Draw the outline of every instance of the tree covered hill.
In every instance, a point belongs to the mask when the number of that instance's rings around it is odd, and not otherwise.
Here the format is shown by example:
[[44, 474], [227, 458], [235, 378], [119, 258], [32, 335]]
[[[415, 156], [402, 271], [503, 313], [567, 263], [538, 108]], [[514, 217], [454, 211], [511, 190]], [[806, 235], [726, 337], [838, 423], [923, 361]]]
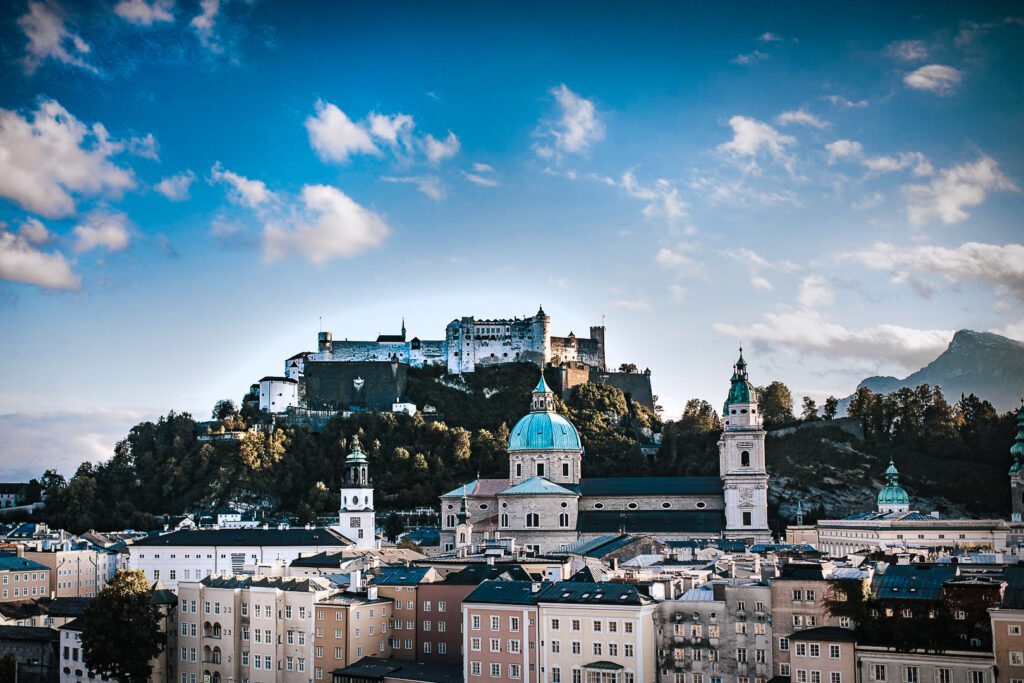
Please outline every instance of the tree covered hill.
[[[249, 430], [240, 441], [199, 439], [208, 430], [188, 414], [174, 413], [135, 426], [105, 463], [84, 463], [69, 482], [51, 471], [42, 478], [48, 522], [70, 530], [152, 528], [156, 515], [219, 507], [238, 501], [303, 522], [336, 511], [344, 458], [356, 436], [369, 457], [379, 510], [437, 504], [437, 496], [472, 478], [506, 476], [508, 431], [529, 409], [530, 391], [538, 380], [534, 365], [509, 365], [481, 370], [459, 381], [431, 369], [411, 371], [408, 394], [419, 405], [433, 405], [441, 419], [428, 421], [421, 415], [363, 413], [332, 420], [321, 433], [295, 427]], [[862, 427], [863, 436], [852, 435], [834, 424], [812, 425], [818, 414], [805, 406], [805, 420], [794, 418], [789, 390], [778, 381], [759, 390], [768, 427], [797, 427], [768, 436], [772, 513], [781, 520], [791, 519], [796, 500], [818, 515], [835, 516], [871, 508], [889, 457], [894, 458], [913, 501], [924, 511], [935, 509], [974, 514], [1007, 514], [1010, 505], [1006, 475], [1014, 424], [1011, 414], [998, 415], [990, 404], [970, 396], [951, 406], [934, 387], [907, 388], [884, 396], [862, 387], [851, 403], [851, 415]], [[585, 476], [717, 475], [720, 419], [708, 402], [693, 399], [679, 419], [664, 424], [650, 409], [631, 403], [614, 387], [587, 384], [577, 388], [569, 402], [556, 405], [578, 428], [585, 447]], [[249, 407], [238, 413], [228, 401], [216, 407], [214, 430], [247, 430], [265, 419]], [[640, 447], [652, 431], [663, 435], [657, 456], [645, 457]]]

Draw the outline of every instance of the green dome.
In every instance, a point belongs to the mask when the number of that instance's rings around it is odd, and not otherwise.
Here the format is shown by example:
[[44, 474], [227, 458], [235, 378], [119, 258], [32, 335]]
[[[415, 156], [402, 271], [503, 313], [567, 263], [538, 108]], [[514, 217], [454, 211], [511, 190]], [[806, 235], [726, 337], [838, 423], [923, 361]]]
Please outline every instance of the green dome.
[[887, 482], [880, 491], [877, 497], [877, 502], [878, 506], [909, 506], [910, 502], [909, 497], [905, 490], [898, 483], [898, 478], [899, 474], [894, 463], [891, 459], [889, 465], [885, 471], [885, 475]]
[[723, 415], [728, 415], [731, 404], [742, 403], [749, 403], [756, 402], [757, 398], [754, 386], [749, 382], [746, 368], [747, 366], [742, 354], [742, 348], [740, 348], [740, 355], [738, 360], [734, 366], [734, 372], [731, 378], [731, 387], [726, 401], [723, 408]]
[[1024, 398], [1022, 398], [1022, 405], [1018, 412], [1018, 421], [1017, 425], [1018, 429], [1014, 444], [1010, 448], [1011, 455], [1014, 456], [1014, 461], [1009, 471], [1009, 474], [1015, 474], [1024, 470]]
[[558, 450], [577, 451], [581, 450], [581, 442], [576, 429], [565, 417], [553, 412], [533, 412], [519, 420], [511, 432], [508, 448], [509, 451], [535, 450]]
[[368, 461], [366, 455], [362, 452], [360, 442], [359, 444], [358, 436], [354, 436], [352, 444], [352, 450], [345, 459], [345, 464], [354, 464], [367, 463]]

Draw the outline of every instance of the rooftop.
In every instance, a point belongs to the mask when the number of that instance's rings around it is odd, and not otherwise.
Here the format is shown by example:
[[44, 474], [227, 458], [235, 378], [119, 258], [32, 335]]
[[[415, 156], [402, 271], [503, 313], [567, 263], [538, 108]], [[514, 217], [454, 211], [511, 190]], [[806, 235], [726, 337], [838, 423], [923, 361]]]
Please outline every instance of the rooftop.
[[555, 495], [574, 496], [579, 494], [551, 481], [543, 477], [534, 476], [518, 484], [505, 489], [498, 494], [503, 496], [508, 495]]
[[179, 530], [166, 534], [150, 536], [132, 543], [132, 547], [223, 546], [348, 546], [354, 544], [349, 539], [330, 529], [317, 527], [308, 529], [304, 528], [278, 529], [193, 529]]
[[584, 496], [678, 495], [722, 495], [722, 481], [719, 477], [709, 476], [701, 477], [625, 477], [603, 478], [585, 478], [581, 480], [581, 491]]
[[32, 560], [11, 555], [0, 556], [0, 571], [29, 571], [50, 570], [46, 566]]
[[462, 683], [463, 678], [462, 664], [453, 664], [426, 662], [418, 662], [370, 657], [365, 657], [347, 667], [333, 670], [334, 676], [355, 679], [383, 680], [385, 678], [428, 683]]
[[334, 585], [327, 579], [320, 577], [286, 577], [235, 575], [229, 576], [208, 576], [198, 582], [209, 588], [239, 589], [262, 588], [270, 588], [292, 592], [314, 592], [334, 589]]
[[790, 641], [823, 641], [856, 642], [856, 636], [852, 630], [838, 627], [817, 627], [798, 631], [789, 636]]
[[537, 602], [554, 603], [620, 605], [637, 606], [652, 603], [651, 599], [638, 591], [636, 585], [628, 583], [606, 582], [596, 582], [592, 583], [568, 581], [561, 581], [547, 587], [537, 597]]
[[486, 580], [482, 583], [467, 596], [462, 603], [483, 603], [532, 605], [542, 590], [543, 584], [527, 581]]
[[913, 564], [909, 565], [889, 565], [883, 573], [875, 573], [871, 588], [879, 599], [909, 599], [936, 600], [940, 599], [943, 585], [958, 575], [958, 567], [949, 565], [936, 565]]
[[383, 567], [372, 583], [376, 585], [385, 586], [402, 586], [417, 585], [422, 582], [424, 578], [430, 570], [430, 567], [422, 567], [416, 566], [406, 567]]

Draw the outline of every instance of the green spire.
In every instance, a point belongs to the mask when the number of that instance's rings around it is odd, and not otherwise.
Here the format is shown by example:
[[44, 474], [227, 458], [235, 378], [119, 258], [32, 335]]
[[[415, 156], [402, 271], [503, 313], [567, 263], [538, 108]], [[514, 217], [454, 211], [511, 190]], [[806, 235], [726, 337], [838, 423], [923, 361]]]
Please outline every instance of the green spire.
[[891, 506], [909, 506], [909, 497], [905, 490], [898, 484], [899, 476], [898, 470], [891, 458], [884, 475], [887, 482], [880, 491], [877, 497], [877, 503], [879, 507], [884, 505]]
[[369, 462], [368, 461], [365, 454], [361, 449], [361, 445], [358, 438], [358, 435], [354, 435], [352, 440], [351, 451], [346, 458], [346, 464], [361, 463]]
[[1020, 410], [1018, 410], [1017, 433], [1014, 444], [1010, 447], [1010, 452], [1014, 459], [1014, 461], [1009, 471], [1011, 475], [1019, 472], [1024, 471], [1024, 397], [1022, 397]]
[[751, 403], [757, 400], [756, 393], [753, 386], [748, 379], [747, 368], [747, 364], [743, 357], [742, 347], [740, 347], [738, 361], [733, 365], [734, 370], [731, 380], [731, 385], [729, 393], [723, 409], [723, 415], [728, 415], [731, 405], [735, 403]]

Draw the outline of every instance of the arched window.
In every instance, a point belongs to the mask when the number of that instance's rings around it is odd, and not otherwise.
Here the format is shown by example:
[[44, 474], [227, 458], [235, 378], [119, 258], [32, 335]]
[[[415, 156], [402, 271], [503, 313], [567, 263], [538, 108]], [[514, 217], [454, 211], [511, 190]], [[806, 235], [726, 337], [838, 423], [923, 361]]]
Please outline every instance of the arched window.
[[455, 516], [453, 515], [448, 515], [446, 519], [446, 526], [450, 527], [454, 527], [455, 525]]
[[504, 528], [509, 526], [509, 517], [507, 513], [503, 513], [500, 517], [500, 526]]
[[526, 528], [539, 528], [539, 517], [538, 513], [528, 513], [526, 516]]
[[559, 526], [563, 528], [569, 527], [569, 514], [565, 512], [561, 512], [559, 516]]
[[465, 544], [466, 542], [466, 536], [464, 532], [459, 533], [459, 543], [461, 544]]
[[741, 466], [746, 467], [750, 466], [750, 452], [745, 450], [741, 452]]

